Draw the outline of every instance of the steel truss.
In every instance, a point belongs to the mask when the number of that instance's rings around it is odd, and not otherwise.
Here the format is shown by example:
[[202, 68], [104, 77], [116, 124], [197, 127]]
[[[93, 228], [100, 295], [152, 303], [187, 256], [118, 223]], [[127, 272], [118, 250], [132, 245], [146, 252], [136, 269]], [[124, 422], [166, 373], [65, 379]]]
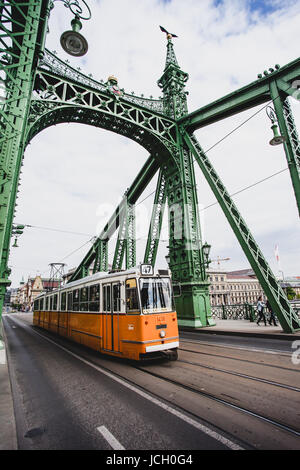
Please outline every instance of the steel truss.
[[158, 83], [164, 99], [154, 100], [123, 93], [120, 97], [112, 96], [107, 83], [100, 82], [71, 67], [44, 48], [48, 20], [51, 4], [50, 0], [0, 0], [1, 27], [0, 44], [0, 74], [5, 87], [5, 102], [0, 111], [0, 253], [1, 259], [0, 312], [3, 304], [5, 289], [9, 284], [8, 255], [18, 186], [24, 151], [31, 139], [47, 127], [63, 122], [78, 122], [106, 129], [127, 137], [142, 145], [150, 155], [114, 213], [72, 276], [71, 281], [91, 273], [108, 269], [108, 244], [114, 232], [119, 229], [113, 264], [113, 269], [121, 269], [125, 260], [125, 268], [136, 265], [135, 226], [134, 205], [155, 174], [159, 172], [152, 216], [145, 253], [144, 261], [155, 264], [165, 204], [168, 201], [170, 267], [174, 281], [181, 284], [181, 296], [175, 300], [180, 325], [196, 327], [214, 325], [209, 300], [209, 287], [202, 251], [201, 230], [198, 211], [193, 158], [197, 161], [237, 237], [284, 330], [292, 332], [300, 328], [299, 319], [292, 310], [254, 239], [220, 179], [193, 135], [194, 130], [260, 104], [273, 100], [281, 132], [286, 139], [285, 150], [298, 207], [300, 212], [299, 140], [287, 96], [294, 96], [297, 90], [294, 84], [300, 77], [300, 59], [273, 71], [262, 78], [192, 113], [188, 114], [185, 85], [189, 75], [180, 69], [173, 48], [172, 39], [168, 37], [165, 69]]

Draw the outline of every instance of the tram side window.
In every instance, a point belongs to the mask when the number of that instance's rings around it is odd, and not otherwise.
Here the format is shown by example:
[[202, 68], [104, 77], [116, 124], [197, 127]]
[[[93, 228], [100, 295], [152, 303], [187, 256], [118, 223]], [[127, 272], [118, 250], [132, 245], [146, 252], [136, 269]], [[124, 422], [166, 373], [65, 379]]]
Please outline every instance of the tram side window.
[[53, 308], [53, 296], [50, 296], [50, 300], [49, 309], [51, 312]]
[[53, 297], [53, 310], [57, 310], [58, 295], [56, 293]]
[[41, 311], [44, 310], [44, 298], [40, 299], [40, 309]]
[[121, 308], [121, 287], [120, 283], [116, 284], [113, 284], [113, 311], [116, 312], [120, 312]]
[[79, 289], [75, 289], [73, 292], [73, 311], [79, 311]]
[[126, 302], [127, 312], [135, 312], [140, 309], [139, 308], [136, 279], [130, 279], [126, 280]]
[[49, 309], [49, 297], [46, 297], [45, 308], [46, 311], [50, 310]]
[[103, 286], [103, 311], [106, 312], [110, 312], [111, 310], [111, 290], [110, 285], [105, 285], [107, 286]]
[[73, 309], [73, 294], [72, 292], [68, 292], [67, 297], [68, 295], [67, 301], [68, 299], [68, 311], [72, 311]]
[[88, 309], [88, 287], [85, 287], [80, 289], [80, 311], [87, 311]]
[[36, 300], [34, 302], [34, 310], [37, 311], [39, 310], [39, 304], [38, 306], [39, 302], [40, 301]]
[[61, 295], [61, 310], [64, 311], [66, 310], [66, 292], [63, 292]]
[[98, 284], [89, 287], [89, 311], [96, 312], [100, 311], [99, 310], [100, 302], [100, 287]]

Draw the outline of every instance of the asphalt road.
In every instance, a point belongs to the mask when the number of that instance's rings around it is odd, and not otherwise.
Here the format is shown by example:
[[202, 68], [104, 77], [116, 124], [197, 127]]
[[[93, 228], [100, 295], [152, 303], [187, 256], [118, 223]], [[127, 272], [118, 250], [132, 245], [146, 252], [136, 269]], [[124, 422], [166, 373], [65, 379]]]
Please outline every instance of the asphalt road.
[[94, 449], [110, 450], [114, 449], [173, 450], [186, 449], [190, 450], [239, 448], [236, 443], [200, 420], [129, 383], [119, 376], [100, 367], [93, 359], [93, 351], [87, 356], [86, 351], [83, 359], [73, 344], [69, 353], [67, 344], [60, 341], [58, 346], [51, 335], [46, 340], [39, 330], [21, 321], [21, 318], [5, 316], [4, 321], [8, 344], [8, 355], [16, 418], [18, 449], [65, 449], [89, 450]]

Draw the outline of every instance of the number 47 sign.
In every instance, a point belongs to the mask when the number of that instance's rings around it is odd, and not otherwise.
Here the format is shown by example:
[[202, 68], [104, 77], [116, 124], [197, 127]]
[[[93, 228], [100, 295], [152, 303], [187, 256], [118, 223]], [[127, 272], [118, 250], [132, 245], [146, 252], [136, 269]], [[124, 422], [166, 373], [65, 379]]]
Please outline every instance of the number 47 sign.
[[147, 276], [152, 276], [153, 274], [153, 266], [151, 265], [146, 264], [142, 264], [140, 267], [140, 269], [141, 275], [145, 276], [149, 275]]

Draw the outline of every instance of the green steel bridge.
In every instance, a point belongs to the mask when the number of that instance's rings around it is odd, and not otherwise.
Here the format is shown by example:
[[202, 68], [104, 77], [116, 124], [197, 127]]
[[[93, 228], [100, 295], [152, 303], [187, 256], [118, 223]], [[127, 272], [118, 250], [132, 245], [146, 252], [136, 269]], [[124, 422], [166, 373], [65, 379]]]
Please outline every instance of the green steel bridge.
[[[1, 313], [6, 289], [10, 285], [8, 261], [20, 172], [26, 147], [33, 138], [46, 128], [60, 123], [73, 122], [90, 125], [111, 131], [129, 138], [143, 146], [150, 155], [128, 189], [119, 205], [72, 276], [71, 281], [82, 278], [91, 271], [108, 271], [108, 246], [113, 233], [119, 231], [112, 264], [114, 270], [136, 266], [135, 204], [155, 174], [158, 173], [152, 216], [144, 256], [144, 263], [155, 265], [164, 211], [167, 206], [169, 219], [169, 263], [174, 283], [180, 284], [180, 295], [175, 299], [180, 325], [193, 327], [214, 325], [209, 298], [209, 284], [206, 272], [207, 266], [199, 219], [194, 169], [195, 164], [199, 166], [227, 219], [262, 287], [284, 331], [293, 332], [300, 329], [300, 319], [291, 306], [242, 216], [194, 134], [196, 130], [256, 106], [273, 103], [274, 111], [272, 115], [274, 138], [282, 140], [299, 213], [300, 209], [300, 144], [288, 97], [297, 97], [300, 78], [300, 59], [265, 72], [255, 81], [191, 113], [188, 112], [186, 85], [189, 75], [180, 68], [174, 50], [171, 34], [167, 34], [167, 52], [164, 70], [158, 83], [163, 95], [161, 99], [148, 99], [121, 91], [114, 76], [105, 83], [99, 82], [75, 69], [52, 54], [45, 47], [49, 16], [53, 5], [53, 0], [0, 0], [1, 31], [0, 36], [0, 80], [6, 94], [0, 109], [0, 311]], [[72, 29], [78, 32], [79, 18], [84, 19], [79, 0], [62, 0], [75, 16]]]

